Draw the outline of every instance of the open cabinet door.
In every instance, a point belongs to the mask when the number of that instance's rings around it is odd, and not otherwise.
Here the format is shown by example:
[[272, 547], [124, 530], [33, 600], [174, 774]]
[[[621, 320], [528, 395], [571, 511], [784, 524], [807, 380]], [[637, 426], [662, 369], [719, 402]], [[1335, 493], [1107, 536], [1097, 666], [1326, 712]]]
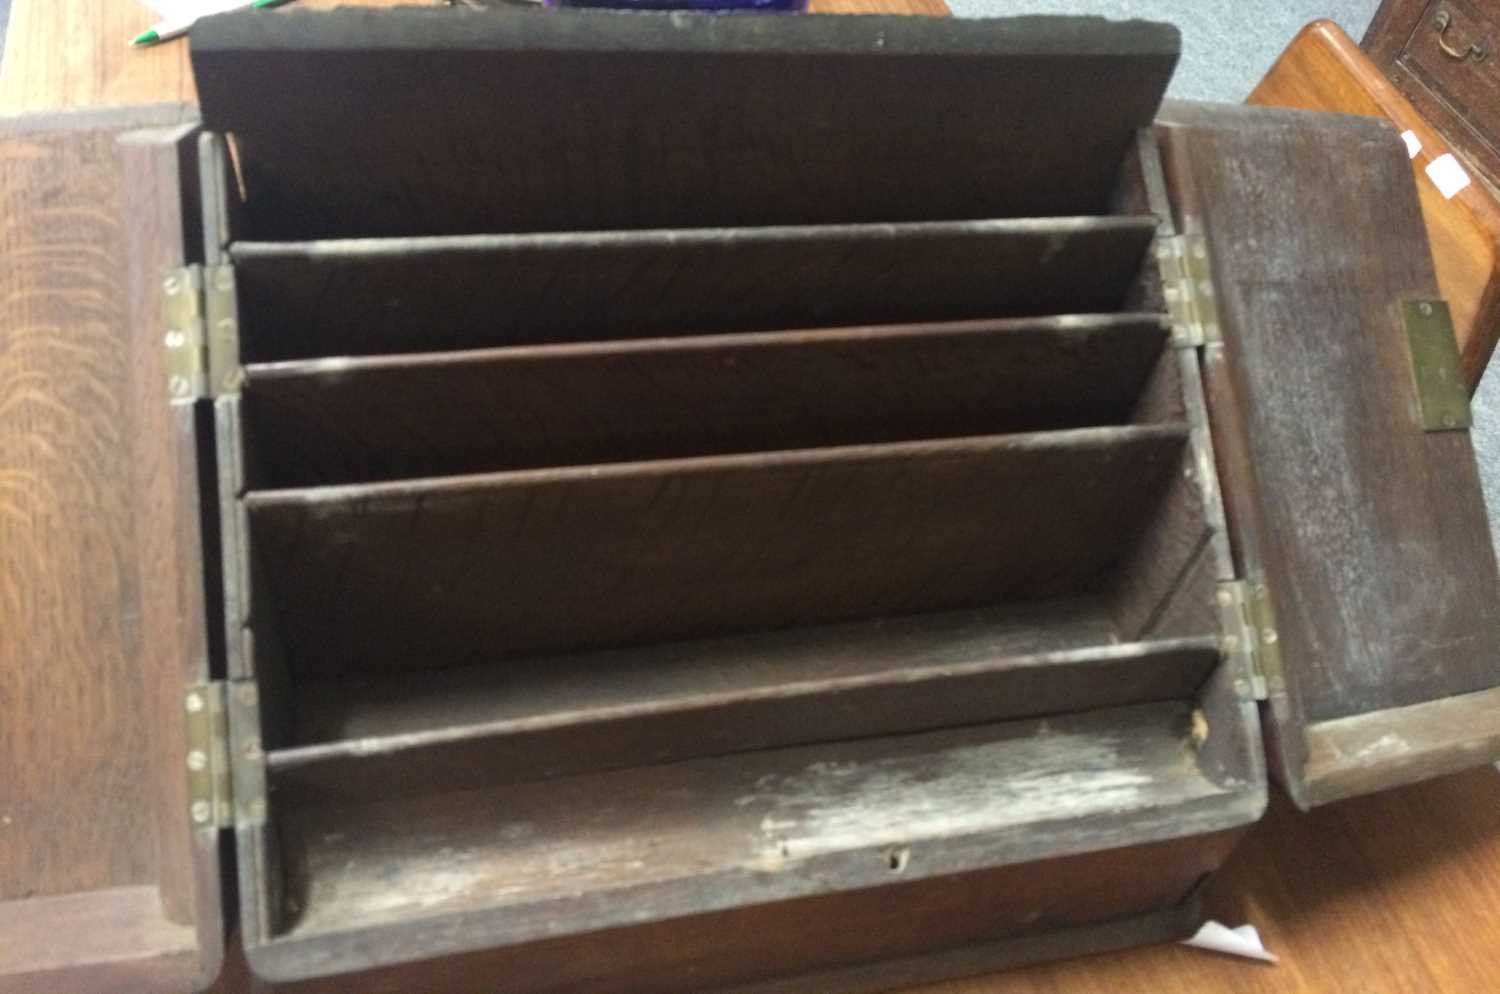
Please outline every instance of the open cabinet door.
[[223, 929], [215, 811], [193, 827], [189, 782], [188, 706], [188, 688], [208, 679], [193, 405], [168, 406], [162, 326], [162, 278], [169, 267], [183, 264], [197, 219], [183, 197], [195, 187], [194, 116], [190, 107], [158, 106], [0, 122], [0, 546], [0, 991], [9, 993], [179, 991], [206, 986], [219, 969]]
[[1168, 105], [1158, 125], [1180, 230], [1202, 237], [1212, 273], [1218, 327], [1201, 353], [1238, 572], [1247, 581], [1246, 614], [1266, 689], [1273, 771], [1303, 808], [1495, 760], [1500, 750], [1500, 587], [1469, 433], [1467, 402], [1405, 151], [1394, 129], [1378, 119], [1321, 115], [1313, 128], [1306, 112], [1224, 106]]

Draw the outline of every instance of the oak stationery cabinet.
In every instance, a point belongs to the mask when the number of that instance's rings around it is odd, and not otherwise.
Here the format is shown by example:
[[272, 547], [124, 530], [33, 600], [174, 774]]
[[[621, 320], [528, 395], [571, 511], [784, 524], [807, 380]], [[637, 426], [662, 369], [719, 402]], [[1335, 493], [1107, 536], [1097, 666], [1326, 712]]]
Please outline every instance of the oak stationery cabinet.
[[1378, 121], [1253, 108], [1160, 104], [1179, 46], [1170, 26], [1073, 19], [951, 20], [415, 10], [214, 17], [193, 31], [201, 111], [163, 106], [5, 123], [0, 148], [3, 207], [0, 482], [0, 991], [180, 991], [213, 979], [230, 921], [268, 989], [378, 992], [867, 991], [1178, 935], [1195, 927], [1197, 889], [1265, 808], [1268, 769], [1304, 807], [1485, 762], [1500, 752], [1497, 581], [1469, 438], [1467, 404], [1402, 142]]

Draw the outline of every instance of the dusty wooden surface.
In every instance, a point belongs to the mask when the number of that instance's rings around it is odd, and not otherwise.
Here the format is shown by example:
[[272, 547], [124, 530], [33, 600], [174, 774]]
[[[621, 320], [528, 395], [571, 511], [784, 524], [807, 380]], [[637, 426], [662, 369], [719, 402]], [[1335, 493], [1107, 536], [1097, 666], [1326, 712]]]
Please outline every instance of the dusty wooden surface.
[[[1295, 742], [1303, 726], [1358, 715], [1369, 716], [1372, 740], [1397, 741], [1399, 709], [1489, 689], [1497, 678], [1487, 648], [1500, 640], [1493, 613], [1500, 591], [1468, 432], [1422, 430], [1414, 416], [1415, 388], [1395, 301], [1431, 295], [1436, 287], [1404, 148], [1392, 129], [1377, 119], [1265, 108], [1185, 104], [1162, 112], [1168, 180], [1184, 217], [1200, 216], [1217, 273], [1227, 390], [1209, 389], [1213, 410], [1240, 409], [1243, 430], [1214, 433], [1225, 468], [1238, 464], [1240, 449], [1253, 470], [1227, 472], [1224, 487], [1230, 517], [1239, 524], [1245, 576], [1269, 586], [1286, 674], [1283, 688], [1272, 680], [1271, 709]], [[1307, 768], [1289, 751], [1285, 769], [1298, 799], [1317, 803], [1338, 796], [1333, 784], [1353, 785], [1323, 762]], [[1462, 759], [1434, 742], [1430, 761], [1400, 774], [1389, 768], [1383, 786], [1461, 768]], [[1467, 762], [1486, 761], [1485, 730], [1463, 726], [1474, 734]], [[1378, 753], [1354, 752], [1345, 763], [1367, 768]], [[1399, 747], [1404, 763], [1417, 759], [1416, 737]]]
[[1309, 24], [1286, 49], [1248, 98], [1249, 103], [1385, 117], [1403, 132], [1411, 132], [1422, 147], [1411, 160], [1440, 289], [1450, 305], [1463, 359], [1466, 380], [1471, 390], [1476, 386], [1500, 335], [1500, 197], [1483, 183], [1473, 182], [1450, 198], [1445, 196], [1425, 171], [1435, 160], [1454, 151], [1449, 139], [1429, 123], [1335, 23], [1324, 20]]

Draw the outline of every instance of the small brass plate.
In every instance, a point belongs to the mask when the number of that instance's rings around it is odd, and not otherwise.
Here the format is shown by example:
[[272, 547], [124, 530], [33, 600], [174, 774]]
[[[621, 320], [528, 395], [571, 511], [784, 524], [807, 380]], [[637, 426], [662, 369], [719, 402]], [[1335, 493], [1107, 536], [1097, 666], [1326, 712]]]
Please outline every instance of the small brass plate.
[[1473, 424], [1468, 395], [1462, 376], [1460, 359], [1448, 306], [1442, 299], [1402, 301], [1402, 313], [1417, 394], [1420, 420], [1425, 431], [1467, 430]]

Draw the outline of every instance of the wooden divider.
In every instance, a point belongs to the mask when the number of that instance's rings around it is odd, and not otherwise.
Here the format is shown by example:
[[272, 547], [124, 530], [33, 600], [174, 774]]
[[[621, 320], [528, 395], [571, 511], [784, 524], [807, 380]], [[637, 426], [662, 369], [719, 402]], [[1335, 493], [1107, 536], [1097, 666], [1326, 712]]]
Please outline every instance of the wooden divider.
[[760, 333], [276, 363], [248, 367], [248, 411], [265, 485], [280, 487], [362, 482], [502, 470], [804, 448], [1126, 423], [1167, 338], [1161, 315], [1122, 314], [1048, 317], [963, 323]]

